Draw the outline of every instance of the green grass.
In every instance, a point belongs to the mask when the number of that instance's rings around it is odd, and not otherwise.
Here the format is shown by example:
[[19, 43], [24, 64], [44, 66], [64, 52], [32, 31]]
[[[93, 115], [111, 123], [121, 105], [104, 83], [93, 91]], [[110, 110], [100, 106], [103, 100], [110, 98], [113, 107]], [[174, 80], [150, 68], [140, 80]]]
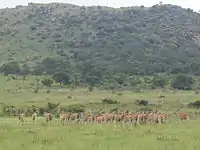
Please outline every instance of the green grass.
[[[114, 93], [110, 92], [112, 91], [100, 90], [95, 89], [93, 92], [88, 92], [88, 88], [79, 88], [73, 90], [69, 88], [61, 88], [58, 84], [54, 84], [50, 90], [50, 93], [46, 93], [48, 88], [46, 88], [40, 85], [40, 91], [35, 95], [34, 91], [37, 86], [36, 79], [37, 77], [32, 77], [34, 76], [29, 77], [23, 82], [21, 78], [19, 77], [15, 80], [6, 81], [7, 77], [0, 76], [0, 94], [2, 98], [0, 99], [0, 103], [3, 103], [11, 105], [13, 104], [16, 106], [22, 107], [34, 105], [39, 106], [43, 106], [50, 102], [60, 102], [62, 106], [66, 106], [72, 104], [84, 104], [99, 103], [105, 98], [110, 98], [118, 101], [122, 104], [130, 104], [134, 103], [137, 99], [143, 99], [147, 100], [151, 103], [156, 104], [164, 104], [166, 109], [168, 105], [173, 104], [171, 105], [176, 106], [184, 104], [198, 100], [199, 96], [194, 94], [194, 91], [190, 91], [186, 92], [184, 91], [162, 90], [153, 90], [151, 91], [147, 90], [143, 90], [139, 93], [133, 91], [117, 91]], [[165, 94], [166, 98], [163, 100], [158, 97]], [[68, 98], [70, 96], [73, 98]], [[168, 107], [171, 108], [171, 106]]]
[[[172, 120], [160, 126], [154, 125], [142, 125], [139, 127], [128, 125], [116, 124], [118, 125], [110, 124], [103, 125], [97, 124], [89, 124], [85, 125], [75, 124], [65, 124], [63, 127], [58, 119], [54, 119], [50, 126], [44, 122], [44, 118], [39, 118], [34, 126], [30, 118], [26, 118], [24, 126], [18, 125], [18, 119], [13, 117], [0, 117], [0, 150], [12, 150], [16, 149], [23, 150], [75, 150], [157, 150], [196, 150], [200, 149], [200, 129], [199, 131], [200, 121], [197, 116], [193, 116], [192, 120], [185, 121], [179, 124], [176, 120]], [[8, 105], [12, 105], [23, 108], [28, 106], [35, 105], [39, 107], [44, 106], [49, 102], [60, 103], [60, 106], [65, 107], [71, 104], [84, 104], [86, 108], [86, 111], [109, 111], [110, 109], [119, 108], [121, 111], [126, 110], [134, 111], [139, 107], [133, 103], [139, 99], [144, 99], [155, 105], [159, 110], [173, 113], [178, 107], [187, 112], [198, 111], [186, 107], [186, 104], [194, 101], [199, 100], [199, 96], [193, 91], [184, 92], [182, 91], [160, 90], [149, 91], [143, 90], [140, 94], [133, 91], [117, 91], [113, 93], [109, 91], [95, 89], [93, 92], [88, 92], [86, 88], [81, 88], [72, 90], [69, 88], [62, 88], [56, 84], [53, 85], [50, 93], [46, 93], [47, 88], [40, 86], [40, 90], [37, 94], [33, 92], [36, 87], [36, 77], [29, 77], [23, 82], [21, 78], [14, 80], [6, 81], [6, 77], [0, 76], [0, 93], [1, 97], [0, 102]], [[107, 105], [101, 104], [102, 98], [110, 98], [119, 101], [121, 104]], [[159, 95], [165, 95], [166, 99], [160, 99]], [[68, 98], [69, 95], [73, 98]]]
[[124, 126], [111, 124], [107, 125], [96, 125], [98, 124], [90, 125], [66, 124], [62, 126], [58, 120], [53, 120], [51, 126], [47, 125], [42, 118], [33, 125], [30, 119], [26, 120], [25, 124], [23, 126], [16, 124], [18, 123], [16, 118], [2, 118], [0, 128], [0, 141], [1, 149], [6, 150], [15, 150], [13, 149], [25, 150], [29, 149], [30, 150], [64, 150], [68, 149], [73, 150], [105, 150], [148, 150], [156, 150], [154, 149], [163, 150], [195, 150], [200, 148], [200, 129], [199, 131], [200, 121], [198, 120], [191, 120], [183, 122], [179, 124], [175, 121], [171, 124], [165, 124], [160, 126], [152, 125], [143, 125], [139, 127], [133, 127], [129, 125]]

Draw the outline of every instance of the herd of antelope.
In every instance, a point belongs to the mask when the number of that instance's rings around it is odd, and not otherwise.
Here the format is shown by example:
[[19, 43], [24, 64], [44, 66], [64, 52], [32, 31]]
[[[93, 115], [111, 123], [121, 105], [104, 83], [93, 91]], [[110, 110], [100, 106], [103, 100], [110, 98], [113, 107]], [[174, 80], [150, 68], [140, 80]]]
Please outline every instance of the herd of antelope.
[[[66, 113], [63, 111], [62, 110], [59, 114], [59, 117], [61, 124], [64, 124], [66, 120], [69, 123], [97, 123], [101, 124], [108, 123], [120, 123], [120, 122], [124, 123], [128, 123], [137, 125], [142, 124], [154, 124], [156, 123], [161, 124], [168, 120], [170, 116], [169, 114], [158, 112], [144, 112], [130, 113], [126, 112], [120, 113], [107, 113], [99, 114], [79, 113]], [[180, 120], [185, 120], [190, 118], [190, 115], [184, 112], [178, 111], [176, 112], [175, 113], [175, 117]], [[51, 122], [53, 119], [53, 115], [54, 114], [45, 112], [44, 115], [44, 117], [45, 121], [51, 123]], [[22, 123], [25, 121], [24, 118], [24, 114], [22, 113], [21, 112], [18, 116], [19, 121]], [[32, 119], [33, 123], [36, 121], [37, 117], [37, 113], [35, 111], [32, 115]]]

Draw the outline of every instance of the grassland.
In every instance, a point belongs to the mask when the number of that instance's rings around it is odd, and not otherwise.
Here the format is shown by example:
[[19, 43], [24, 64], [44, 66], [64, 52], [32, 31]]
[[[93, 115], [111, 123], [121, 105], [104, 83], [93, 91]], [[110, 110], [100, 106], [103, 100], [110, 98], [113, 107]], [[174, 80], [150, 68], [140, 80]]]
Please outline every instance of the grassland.
[[[135, 127], [130, 125], [116, 124], [118, 125], [110, 124], [86, 124], [82, 125], [78, 124], [65, 124], [63, 127], [55, 117], [51, 125], [49, 125], [44, 122], [44, 118], [39, 118], [35, 124], [32, 124], [31, 119], [27, 117], [23, 126], [18, 124], [18, 119], [14, 117], [0, 117], [0, 150], [12, 150], [16, 149], [23, 150], [56, 150], [64, 150], [68, 149], [73, 150], [123, 150], [157, 150], [195, 150], [200, 148], [199, 139], [200, 141], [200, 132], [199, 128], [200, 124], [200, 119], [196, 115], [190, 120], [184, 121], [179, 124], [177, 120], [171, 120], [160, 126], [154, 125], [143, 125]], [[189, 112], [197, 111], [186, 107], [188, 103], [193, 102], [199, 99], [198, 94], [195, 94], [195, 91], [189, 91], [157, 90], [151, 91], [143, 90], [139, 92], [135, 92], [134, 90], [124, 91], [114, 91], [116, 92], [94, 89], [94, 92], [88, 92], [87, 88], [71, 89], [66, 87], [62, 88], [59, 85], [55, 84], [50, 89], [40, 85], [40, 89], [38, 93], [33, 92], [36, 86], [37, 86], [36, 77], [28, 77], [24, 82], [21, 77], [19, 77], [8, 81], [8, 77], [0, 76], [0, 93], [1, 97], [0, 102], [1, 104], [12, 105], [23, 108], [34, 105], [40, 107], [44, 106], [49, 102], [57, 103], [60, 102], [60, 106], [66, 107], [72, 104], [83, 104], [86, 111], [108, 111], [111, 109], [117, 108], [121, 110], [127, 110], [134, 111], [139, 108], [134, 102], [139, 99], [143, 99], [148, 100], [151, 105], [155, 108], [172, 114], [177, 108]], [[109, 105], [102, 104], [101, 102], [103, 98], [110, 98], [119, 101], [119, 104]], [[159, 98], [160, 95], [165, 95], [164, 99]], [[45, 91], [50, 90], [50, 94]]]
[[16, 149], [23, 150], [55, 150], [53, 149], [62, 150], [68, 149], [73, 150], [104, 150], [127, 150], [131, 149], [136, 150], [156, 150], [154, 149], [163, 150], [195, 150], [200, 148], [199, 139], [200, 141], [200, 132], [199, 128], [200, 122], [199, 120], [191, 120], [183, 122], [180, 124], [174, 121], [173, 124], [165, 124], [160, 126], [152, 125], [146, 125], [138, 127], [125, 126], [119, 125], [73, 125], [67, 125], [61, 126], [58, 120], [54, 120], [54, 121], [50, 127], [41, 120], [37, 121], [36, 125], [33, 125], [30, 120], [26, 124], [22, 126], [18, 125], [16, 119], [12, 118], [2, 118], [0, 128], [0, 145], [2, 150], [12, 150]]
[[[32, 76], [28, 77], [23, 82], [22, 77], [16, 77], [16, 79], [12, 79], [8, 80], [8, 77], [0, 76], [0, 85], [1, 83], [0, 90], [1, 97], [0, 103], [13, 104], [20, 107], [33, 105], [40, 106], [45, 105], [49, 102], [60, 102], [62, 106], [66, 106], [72, 104], [92, 104], [101, 103], [102, 98], [110, 98], [118, 101], [122, 104], [133, 104], [136, 100], [141, 99], [149, 100], [148, 101], [153, 104], [162, 104], [166, 107], [162, 109], [167, 109], [167, 105], [172, 105], [176, 107], [186, 104], [193, 101], [198, 100], [198, 94], [195, 94], [195, 91], [180, 91], [164, 89], [162, 90], [140, 90], [139, 92], [134, 89], [132, 90], [122, 90], [110, 91], [94, 89], [94, 92], [88, 92], [88, 88], [79, 88], [73, 89], [69, 87], [62, 87], [58, 84], [54, 83], [51, 88], [46, 88], [36, 81], [38, 78], [41, 79], [44, 77], [36, 77]], [[38, 93], [33, 92], [38, 85], [40, 89]], [[164, 95], [166, 97], [163, 99], [159, 98], [160, 95]], [[50, 93], [46, 92], [50, 89]], [[71, 96], [71, 98], [68, 97]]]

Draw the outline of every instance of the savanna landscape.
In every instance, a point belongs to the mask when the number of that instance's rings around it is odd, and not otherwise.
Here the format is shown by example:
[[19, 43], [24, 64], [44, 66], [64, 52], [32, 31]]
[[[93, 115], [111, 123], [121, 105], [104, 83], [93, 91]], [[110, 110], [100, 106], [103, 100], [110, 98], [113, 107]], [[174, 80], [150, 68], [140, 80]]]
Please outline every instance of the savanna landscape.
[[199, 64], [200, 52], [199, 40], [200, 34], [200, 14], [190, 9], [184, 9], [178, 6], [159, 3], [151, 7], [137, 7], [115, 8], [100, 6], [87, 7], [61, 3], [41, 4], [29, 2], [28, 6], [17, 6], [13, 8], [0, 9], [0, 74], [0, 149], [7, 150], [25, 150], [29, 149], [46, 150], [56, 149], [61, 150], [72, 149], [90, 150], [94, 149], [123, 150], [131, 149], [136, 150], [189, 150], [195, 150], [199, 148], [200, 132], [199, 128], [200, 122], [200, 101], [199, 97], [200, 91]]

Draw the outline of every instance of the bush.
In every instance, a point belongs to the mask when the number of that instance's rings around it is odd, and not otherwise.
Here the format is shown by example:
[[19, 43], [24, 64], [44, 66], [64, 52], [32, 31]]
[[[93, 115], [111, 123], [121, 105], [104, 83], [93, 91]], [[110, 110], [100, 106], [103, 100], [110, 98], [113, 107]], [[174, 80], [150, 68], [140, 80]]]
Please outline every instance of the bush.
[[46, 111], [45, 108], [40, 107], [42, 108], [38, 108], [39, 115], [45, 114], [43, 113]]
[[10, 79], [16, 80], [17, 78], [17, 77], [13, 75], [9, 76], [12, 78]]
[[49, 79], [43, 79], [41, 82], [44, 86], [51, 87], [53, 83], [53, 80]]
[[194, 82], [193, 78], [188, 76], [182, 75], [178, 75], [180, 76], [176, 76], [173, 80], [171, 84], [171, 88], [172, 87], [176, 89], [183, 90], [191, 90]]
[[102, 104], [118, 104], [118, 101], [110, 99], [105, 98], [105, 99], [102, 100]]
[[167, 83], [167, 79], [165, 77], [161, 76], [157, 76], [153, 78], [152, 81], [152, 87], [155, 88], [155, 87], [164, 88]]
[[35, 94], [39, 92], [39, 88], [36, 88], [34, 91]]
[[122, 96], [124, 94], [120, 93], [117, 93], [118, 96]]
[[53, 78], [57, 83], [64, 84], [65, 85], [70, 84], [70, 76], [67, 74], [63, 72], [57, 72], [59, 73], [55, 73], [55, 76], [54, 74]]
[[200, 101], [194, 101], [196, 102], [190, 103], [189, 102], [188, 107], [195, 108], [200, 108]]
[[72, 99], [72, 96], [69, 96], [66, 98], [71, 99]]
[[129, 84], [133, 87], [133, 86], [137, 86], [137, 85], [142, 83], [142, 80], [141, 82], [140, 78], [132, 76], [130, 76], [128, 80], [129, 80]]
[[10, 62], [6, 64], [4, 64], [1, 66], [0, 67], [0, 72], [5, 74], [3, 75], [7, 75], [6, 76], [10, 74], [20, 74], [20, 70], [19, 63], [14, 61], [12, 62]]
[[60, 104], [61, 103], [50, 103], [50, 101], [47, 105], [47, 111], [49, 112], [53, 112], [57, 109]]
[[74, 105], [69, 105], [66, 110], [69, 112], [77, 113], [84, 112], [85, 106], [81, 104], [72, 104]]
[[91, 92], [95, 89], [94, 88], [93, 86], [89, 86], [88, 91]]
[[148, 105], [148, 101], [146, 100], [136, 100], [136, 104], [142, 106], [147, 106]]
[[48, 89], [46, 92], [46, 93], [50, 93], [52, 91]]

